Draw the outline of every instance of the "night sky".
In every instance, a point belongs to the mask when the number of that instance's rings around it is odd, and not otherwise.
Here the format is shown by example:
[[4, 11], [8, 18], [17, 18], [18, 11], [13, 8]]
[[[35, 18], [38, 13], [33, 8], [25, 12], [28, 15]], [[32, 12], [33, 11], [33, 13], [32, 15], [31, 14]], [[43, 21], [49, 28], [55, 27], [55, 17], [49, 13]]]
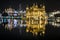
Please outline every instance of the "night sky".
[[18, 9], [19, 8], [19, 4], [21, 4], [23, 10], [24, 9], [25, 9], [28, 4], [29, 6], [33, 4], [34, 3], [41, 4], [45, 2], [42, 0], [43, 1], [39, 0], [38, 1], [36, 0], [0, 0], [0, 10], [2, 11], [6, 8], [11, 7], [15, 9]]
[[45, 2], [47, 12], [48, 11], [60, 10], [60, 0], [46, 0]]
[[37, 3], [38, 5], [43, 4], [45, 4], [46, 8], [46, 11], [51, 11], [56, 10], [60, 10], [60, 1], [58, 0], [0, 0], [0, 8], [1, 10], [10, 6], [16, 9], [18, 9], [18, 5], [21, 4], [22, 4], [23, 9], [28, 5], [32, 5], [33, 3]]

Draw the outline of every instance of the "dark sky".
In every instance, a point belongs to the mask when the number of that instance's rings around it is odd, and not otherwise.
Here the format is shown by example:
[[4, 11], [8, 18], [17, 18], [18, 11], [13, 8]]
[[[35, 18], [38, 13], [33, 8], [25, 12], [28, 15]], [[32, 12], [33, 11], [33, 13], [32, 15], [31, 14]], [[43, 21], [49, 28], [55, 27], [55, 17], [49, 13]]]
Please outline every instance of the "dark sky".
[[12, 6], [12, 7], [17, 9], [19, 4], [21, 3], [23, 8], [25, 8], [26, 5], [32, 5], [33, 3], [37, 3], [38, 5], [41, 4], [45, 4], [46, 8], [46, 11], [51, 11], [56, 10], [60, 10], [60, 1], [58, 0], [0, 0], [0, 8], [1, 10], [10, 6]]
[[46, 10], [48, 11], [59, 10], [60, 10], [60, 0], [46, 0], [45, 2]]

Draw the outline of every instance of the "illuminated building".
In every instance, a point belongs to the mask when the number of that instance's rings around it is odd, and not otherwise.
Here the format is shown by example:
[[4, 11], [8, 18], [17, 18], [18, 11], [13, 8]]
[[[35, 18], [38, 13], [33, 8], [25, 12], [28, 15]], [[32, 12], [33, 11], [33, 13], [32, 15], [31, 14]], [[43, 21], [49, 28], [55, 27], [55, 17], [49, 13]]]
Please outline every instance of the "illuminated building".
[[26, 11], [24, 10], [25, 11], [22, 10], [19, 12], [21, 17], [20, 22], [20, 26], [23, 27], [23, 26], [26, 27], [26, 21], [25, 23], [26, 19]]
[[5, 12], [7, 10], [5, 9], [2, 14], [2, 19], [3, 17], [2, 21], [3, 23], [2, 24], [5, 28], [5, 26], [7, 23], [7, 19], [5, 18], [9, 15]]
[[22, 23], [25, 21], [25, 17], [26, 11], [25, 10], [23, 11], [24, 10], [16, 11], [15, 9], [9, 8], [7, 9], [6, 10], [7, 14], [8, 12], [8, 17], [5, 19], [8, 19], [8, 24], [6, 26], [7, 29], [11, 30], [19, 25], [20, 27], [24, 27], [22, 26], [26, 27], [26, 23]]
[[49, 20], [48, 18], [49, 24], [50, 24], [54, 26], [55, 27], [59, 27], [60, 25], [60, 11], [54, 11], [56, 12], [51, 12], [49, 15]]
[[14, 9], [12, 8], [9, 8], [5, 9], [5, 12], [8, 13], [8, 17], [5, 18], [8, 20], [8, 24], [5, 25], [5, 29], [6, 28], [10, 30], [12, 30], [13, 26], [13, 17]]
[[34, 34], [38, 35], [36, 34], [40, 33], [40, 35], [44, 35], [45, 33], [45, 26], [47, 23], [47, 16], [45, 10], [45, 6], [44, 5], [40, 8], [39, 9], [38, 5], [33, 4], [33, 6], [31, 7], [26, 7], [26, 26], [27, 24], [26, 32], [32, 32], [34, 36]]

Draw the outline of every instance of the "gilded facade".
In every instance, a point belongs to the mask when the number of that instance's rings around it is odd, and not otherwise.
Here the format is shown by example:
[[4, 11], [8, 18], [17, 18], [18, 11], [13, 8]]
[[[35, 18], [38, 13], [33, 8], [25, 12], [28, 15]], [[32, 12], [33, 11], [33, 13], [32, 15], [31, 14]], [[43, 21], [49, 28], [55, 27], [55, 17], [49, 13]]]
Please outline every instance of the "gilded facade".
[[40, 33], [40, 35], [45, 34], [45, 26], [47, 23], [47, 18], [45, 10], [45, 6], [44, 5], [40, 8], [39, 9], [38, 5], [33, 4], [33, 6], [31, 7], [26, 7], [26, 26], [27, 24], [26, 32], [32, 32], [34, 36], [34, 34], [38, 35], [36, 34]]

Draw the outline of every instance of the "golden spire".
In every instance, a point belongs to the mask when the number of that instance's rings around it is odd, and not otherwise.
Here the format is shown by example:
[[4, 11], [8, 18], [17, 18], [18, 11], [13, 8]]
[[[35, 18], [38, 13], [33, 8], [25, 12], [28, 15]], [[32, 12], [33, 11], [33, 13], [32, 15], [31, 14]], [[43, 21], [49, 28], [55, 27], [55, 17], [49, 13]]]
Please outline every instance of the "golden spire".
[[27, 6], [26, 9], [27, 10], [30, 8]]
[[34, 8], [35, 6], [35, 2], [32, 7]]
[[35, 6], [35, 3], [32, 5]]
[[45, 5], [43, 5], [43, 8], [45, 8]]
[[37, 9], [38, 7], [37, 2], [36, 4]]

